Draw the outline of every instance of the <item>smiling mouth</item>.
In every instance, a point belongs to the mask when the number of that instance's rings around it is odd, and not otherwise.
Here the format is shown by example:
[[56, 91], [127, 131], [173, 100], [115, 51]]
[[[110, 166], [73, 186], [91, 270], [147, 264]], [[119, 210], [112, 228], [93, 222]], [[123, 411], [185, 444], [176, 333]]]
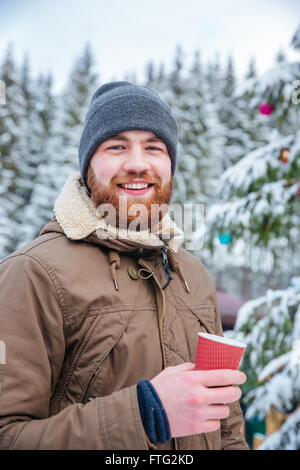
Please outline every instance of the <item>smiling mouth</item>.
[[117, 184], [118, 188], [124, 193], [126, 193], [134, 196], [143, 195], [151, 190], [151, 189], [154, 185], [154, 183], [124, 183], [122, 184]]
[[118, 184], [117, 186], [123, 189], [137, 190], [148, 189], [148, 188], [153, 186], [153, 183], [133, 183], [129, 184], [125, 183], [127, 184]]

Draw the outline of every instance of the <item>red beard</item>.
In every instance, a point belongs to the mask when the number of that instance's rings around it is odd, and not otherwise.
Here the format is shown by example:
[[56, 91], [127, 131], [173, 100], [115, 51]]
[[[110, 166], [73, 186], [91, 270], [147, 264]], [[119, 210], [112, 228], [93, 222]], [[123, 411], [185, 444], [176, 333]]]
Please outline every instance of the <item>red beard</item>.
[[[139, 232], [142, 229], [154, 227], [160, 221], [167, 211], [171, 200], [173, 188], [173, 178], [163, 187], [160, 178], [156, 177], [151, 178], [145, 173], [138, 176], [139, 178], [154, 184], [154, 196], [144, 198], [141, 196], [136, 198], [123, 196], [121, 198], [117, 193], [116, 184], [129, 183], [137, 179], [137, 175], [132, 173], [124, 179], [117, 177], [111, 179], [109, 187], [100, 184], [97, 180], [94, 172], [90, 165], [87, 175], [87, 183], [91, 193], [91, 198], [94, 204], [109, 223], [119, 228], [130, 228], [129, 225]], [[105, 210], [104, 214], [100, 207], [104, 205], [111, 205], [114, 209], [114, 215], [113, 220]], [[133, 205], [142, 203], [143, 211], [135, 211]], [[128, 213], [132, 207], [134, 215]], [[132, 224], [136, 220], [137, 224]]]

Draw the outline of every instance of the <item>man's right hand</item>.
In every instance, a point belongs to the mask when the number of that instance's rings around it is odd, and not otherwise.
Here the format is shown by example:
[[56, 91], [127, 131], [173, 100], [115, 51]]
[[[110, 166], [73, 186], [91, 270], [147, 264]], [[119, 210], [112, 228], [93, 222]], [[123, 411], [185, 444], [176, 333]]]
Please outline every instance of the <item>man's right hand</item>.
[[210, 370], [204, 371], [194, 370], [195, 365], [192, 363], [184, 363], [177, 366], [166, 368], [150, 381], [156, 390], [166, 412], [168, 419], [172, 437], [177, 437], [215, 431], [220, 428], [220, 419], [226, 419], [229, 415], [229, 408], [226, 404], [239, 400], [241, 396], [241, 391], [238, 386], [245, 382], [246, 378], [245, 374], [238, 370]]

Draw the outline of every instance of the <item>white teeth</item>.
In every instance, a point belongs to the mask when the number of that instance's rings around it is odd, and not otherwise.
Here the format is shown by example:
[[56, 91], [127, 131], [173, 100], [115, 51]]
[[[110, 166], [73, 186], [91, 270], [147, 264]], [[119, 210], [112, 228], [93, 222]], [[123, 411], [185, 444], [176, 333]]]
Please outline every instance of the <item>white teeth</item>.
[[126, 189], [143, 189], [148, 187], [150, 185], [146, 184], [136, 183], [138, 184], [127, 184], [121, 185]]

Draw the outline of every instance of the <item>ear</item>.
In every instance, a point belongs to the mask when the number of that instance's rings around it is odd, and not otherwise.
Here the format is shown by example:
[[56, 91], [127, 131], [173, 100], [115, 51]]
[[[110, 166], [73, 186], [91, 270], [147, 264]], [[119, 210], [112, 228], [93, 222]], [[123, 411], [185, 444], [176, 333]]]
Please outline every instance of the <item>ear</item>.
[[[86, 182], [87, 184], [85, 188], [88, 195], [91, 196], [90, 186], [90, 182], [91, 182], [94, 177], [95, 179], [95, 174], [91, 165], [92, 164], [89, 164], [86, 176]], [[82, 187], [84, 185], [81, 178]]]

